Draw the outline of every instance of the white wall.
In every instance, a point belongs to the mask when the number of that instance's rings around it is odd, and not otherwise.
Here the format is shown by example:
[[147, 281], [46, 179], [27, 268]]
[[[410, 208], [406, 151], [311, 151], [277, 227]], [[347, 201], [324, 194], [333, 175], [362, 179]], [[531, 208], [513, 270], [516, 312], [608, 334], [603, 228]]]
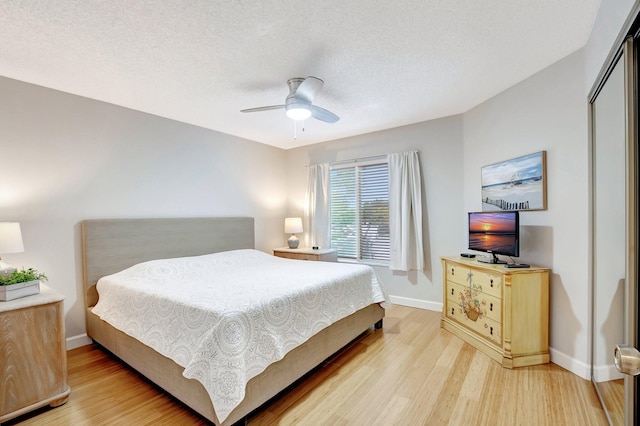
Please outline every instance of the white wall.
[[3, 256], [7, 262], [18, 267], [33, 267], [48, 274], [50, 286], [65, 296], [66, 328], [69, 348], [81, 343], [85, 331], [81, 274], [79, 222], [89, 218], [233, 216], [255, 216], [257, 248], [266, 251], [281, 243], [283, 220], [286, 206], [285, 151], [220, 133], [5, 78], [0, 78], [0, 147], [3, 154], [0, 170], [0, 221], [18, 221], [22, 225], [25, 253]]
[[423, 177], [423, 218], [425, 253], [425, 272], [393, 273], [387, 268], [375, 267], [387, 293], [391, 296], [391, 301], [440, 311], [442, 302], [442, 274], [440, 256], [458, 254], [467, 246], [461, 243], [466, 233], [466, 225], [456, 220], [463, 208], [462, 179], [463, 175], [462, 128], [461, 115], [422, 123], [294, 149], [287, 151], [289, 208], [288, 215], [303, 216], [307, 178], [307, 165], [345, 160], [413, 150], [419, 150]]
[[594, 25], [593, 29], [587, 44], [584, 49], [586, 61], [585, 69], [587, 89], [590, 90], [596, 79], [606, 59], [613, 47], [618, 36], [637, 0], [602, 0]]
[[481, 210], [479, 170], [484, 165], [543, 150], [547, 151], [547, 210], [524, 212], [520, 215], [522, 233], [520, 259], [525, 262], [550, 267], [552, 271], [550, 302], [550, 343], [553, 361], [588, 378], [589, 335], [588, 260], [588, 221], [587, 105], [585, 93], [583, 52], [578, 52], [562, 60], [464, 114], [464, 153], [465, 177], [464, 182], [465, 210]]

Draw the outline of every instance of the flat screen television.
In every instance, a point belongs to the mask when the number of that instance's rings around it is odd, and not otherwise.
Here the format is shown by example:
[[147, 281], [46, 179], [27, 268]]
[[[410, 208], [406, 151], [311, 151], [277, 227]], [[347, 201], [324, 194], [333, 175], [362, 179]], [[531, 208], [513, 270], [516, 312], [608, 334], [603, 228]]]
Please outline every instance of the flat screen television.
[[489, 253], [493, 256], [483, 259], [479, 258], [478, 261], [489, 263], [507, 263], [498, 259], [497, 255], [503, 255], [517, 257], [519, 256], [519, 216], [518, 211], [498, 211], [494, 212], [468, 212], [468, 249]]

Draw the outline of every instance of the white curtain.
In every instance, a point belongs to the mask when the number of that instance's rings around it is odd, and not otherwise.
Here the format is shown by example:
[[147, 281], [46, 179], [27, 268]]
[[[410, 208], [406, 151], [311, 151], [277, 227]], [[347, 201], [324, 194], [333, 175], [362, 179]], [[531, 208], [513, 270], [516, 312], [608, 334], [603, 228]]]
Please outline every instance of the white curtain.
[[329, 164], [317, 164], [309, 166], [309, 170], [307, 196], [307, 203], [305, 211], [305, 216], [307, 224], [308, 236], [308, 244], [310, 247], [317, 246], [321, 248], [330, 248], [329, 217]]
[[420, 270], [424, 269], [424, 258], [422, 232], [422, 216], [420, 163], [417, 151], [388, 154], [389, 172], [389, 217], [391, 246], [390, 257], [390, 270], [408, 271], [415, 269]]

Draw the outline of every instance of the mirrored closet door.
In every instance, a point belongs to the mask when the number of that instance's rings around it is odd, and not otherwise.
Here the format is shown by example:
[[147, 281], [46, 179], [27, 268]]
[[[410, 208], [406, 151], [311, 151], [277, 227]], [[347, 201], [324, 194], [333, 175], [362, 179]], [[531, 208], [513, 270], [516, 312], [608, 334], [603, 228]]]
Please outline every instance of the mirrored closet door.
[[593, 217], [593, 328], [592, 379], [613, 424], [624, 425], [623, 401], [624, 397], [624, 376], [616, 371], [612, 354], [615, 345], [624, 342], [625, 282], [625, 235], [626, 231], [625, 162], [625, 91], [624, 58], [620, 57], [611, 72], [592, 105], [592, 111]]
[[620, 374], [614, 362], [614, 349], [621, 344], [635, 346], [636, 312], [635, 290], [637, 286], [635, 270], [636, 260], [636, 183], [637, 167], [635, 157], [635, 100], [633, 88], [635, 77], [633, 38], [629, 38], [614, 56], [594, 92], [590, 104], [591, 140], [591, 186], [592, 204], [591, 217], [592, 231], [591, 235], [592, 319], [592, 380], [611, 425], [634, 425], [635, 377]]

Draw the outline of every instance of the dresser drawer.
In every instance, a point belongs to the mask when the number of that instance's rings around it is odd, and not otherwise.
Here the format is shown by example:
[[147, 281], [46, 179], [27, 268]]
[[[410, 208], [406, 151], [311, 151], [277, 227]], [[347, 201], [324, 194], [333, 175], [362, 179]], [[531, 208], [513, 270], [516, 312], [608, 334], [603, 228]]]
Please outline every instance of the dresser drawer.
[[449, 304], [454, 304], [462, 308], [463, 302], [468, 301], [471, 295], [471, 303], [475, 306], [474, 300], [477, 300], [481, 309], [483, 315], [497, 322], [502, 323], [502, 306], [501, 299], [485, 293], [484, 292], [474, 291], [470, 295], [469, 286], [467, 285], [462, 285], [448, 281], [447, 284], [447, 294], [446, 296], [449, 301]]
[[502, 294], [503, 278], [502, 274], [493, 274], [486, 272], [477, 270], [472, 272], [472, 280], [473, 284], [481, 287], [482, 292], [502, 299]]
[[447, 303], [446, 317], [447, 317], [461, 324], [466, 328], [497, 345], [502, 346], [502, 328], [500, 323], [491, 319], [487, 316], [484, 316], [475, 320], [470, 319], [461, 307], [449, 299]]
[[446, 280], [461, 284], [469, 284], [469, 275], [472, 271], [468, 268], [454, 263], [446, 263], [446, 275], [445, 280]]

